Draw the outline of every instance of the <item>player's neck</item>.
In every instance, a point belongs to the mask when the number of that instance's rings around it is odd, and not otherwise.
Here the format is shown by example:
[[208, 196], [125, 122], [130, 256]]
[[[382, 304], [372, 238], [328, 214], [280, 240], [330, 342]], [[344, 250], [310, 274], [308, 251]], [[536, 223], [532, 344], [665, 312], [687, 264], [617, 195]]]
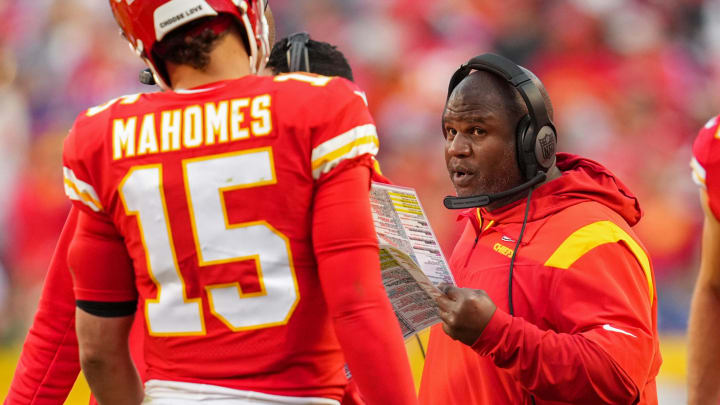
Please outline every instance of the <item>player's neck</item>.
[[249, 58], [242, 41], [237, 35], [230, 34], [223, 37], [220, 41], [210, 53], [210, 61], [208, 65], [205, 69], [201, 70], [196, 69], [188, 65], [179, 65], [171, 63], [166, 63], [169, 77], [172, 84], [172, 90], [188, 89], [219, 81], [237, 79], [250, 74], [250, 67]]

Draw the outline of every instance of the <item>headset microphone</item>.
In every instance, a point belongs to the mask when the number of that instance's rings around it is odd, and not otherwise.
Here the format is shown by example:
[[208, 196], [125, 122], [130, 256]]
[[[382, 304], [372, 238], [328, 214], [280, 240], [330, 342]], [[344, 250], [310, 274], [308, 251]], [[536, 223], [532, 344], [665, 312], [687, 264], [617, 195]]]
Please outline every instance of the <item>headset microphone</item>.
[[542, 172], [538, 172], [535, 176], [528, 181], [505, 191], [493, 194], [485, 194], [463, 197], [446, 196], [443, 201], [445, 207], [449, 209], [462, 209], [480, 207], [486, 206], [493, 202], [515, 194], [519, 192], [530, 188], [546, 180], [546, 173]]

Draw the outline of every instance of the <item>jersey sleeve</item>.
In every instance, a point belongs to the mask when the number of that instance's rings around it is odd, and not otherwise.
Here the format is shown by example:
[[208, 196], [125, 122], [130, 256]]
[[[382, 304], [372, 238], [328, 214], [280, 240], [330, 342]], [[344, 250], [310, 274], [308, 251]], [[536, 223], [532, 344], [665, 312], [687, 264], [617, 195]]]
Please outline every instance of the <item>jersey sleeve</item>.
[[706, 189], [709, 201], [709, 205], [715, 217], [720, 219], [720, 152], [720, 120], [720, 116], [716, 116], [707, 122], [705, 126], [700, 130], [693, 145], [693, 155], [690, 163], [693, 181], [701, 187]]
[[[329, 178], [319, 185], [313, 208], [313, 243], [322, 290], [335, 328], [336, 335], [345, 355], [349, 367], [360, 391], [369, 404], [416, 404], [412, 379], [400, 329], [382, 283], [378, 253], [377, 239], [373, 225], [368, 188], [370, 172], [360, 167], [354, 167]], [[377, 384], [377, 381], [393, 381], [393, 384]]]
[[87, 312], [100, 316], [126, 316], [135, 312], [135, 306], [138, 294], [135, 286], [134, 271], [131, 259], [125, 247], [122, 237], [111, 222], [84, 212], [80, 212], [76, 232], [68, 252], [68, 263], [73, 274], [76, 304]]
[[77, 341], [74, 322], [75, 308], [71, 279], [66, 260], [68, 247], [74, 233], [77, 221], [77, 209], [72, 209], [61, 234], [46, 277], [37, 311], [32, 325], [24, 343], [23, 348], [5, 403], [9, 405], [22, 404], [58, 404], [64, 402], [74, 383], [80, 370]]
[[316, 109], [317, 121], [313, 128], [311, 139], [312, 146], [311, 159], [312, 174], [314, 179], [322, 181], [327, 175], [334, 171], [338, 171], [361, 164], [372, 170], [373, 164], [373, 159], [378, 152], [379, 142], [375, 125], [367, 107], [364, 94], [353, 83], [341, 78], [334, 78], [327, 84], [327, 88], [322, 101], [323, 107]]
[[[134, 270], [122, 237], [115, 227], [109, 214], [105, 209], [99, 192], [104, 158], [100, 134], [104, 130], [101, 119], [80, 115], [65, 141], [63, 153], [63, 168], [65, 192], [79, 212], [77, 228], [69, 249], [67, 260], [72, 273], [76, 304], [87, 312], [100, 316], [117, 316], [134, 312], [134, 301], [138, 298], [134, 283]], [[114, 303], [109, 305], [103, 303]]]
[[74, 205], [80, 210], [93, 215], [106, 215], [98, 193], [97, 183], [98, 179], [92, 176], [93, 171], [90, 166], [98, 163], [92, 161], [101, 157], [101, 153], [97, 153], [93, 144], [93, 139], [84, 135], [92, 130], [92, 124], [88, 119], [81, 116], [76, 121], [64, 143], [63, 154], [63, 178], [65, 193]]

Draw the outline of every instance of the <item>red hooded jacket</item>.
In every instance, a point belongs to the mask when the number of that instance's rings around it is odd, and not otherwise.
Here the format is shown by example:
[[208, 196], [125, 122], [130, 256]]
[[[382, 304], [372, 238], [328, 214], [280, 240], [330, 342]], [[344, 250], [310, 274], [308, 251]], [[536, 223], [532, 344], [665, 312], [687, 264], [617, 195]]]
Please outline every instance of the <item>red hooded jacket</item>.
[[468, 223], [452, 254], [450, 264], [458, 286], [485, 290], [498, 308], [477, 342], [471, 347], [449, 338], [438, 324], [432, 329], [420, 392], [420, 404], [658, 404], [655, 380], [661, 362], [657, 332], [656, 301], [653, 272], [646, 251], [631, 228], [642, 217], [638, 201], [622, 183], [599, 163], [568, 154], [558, 154], [557, 164], [563, 175], [533, 190], [525, 232], [515, 259], [512, 281], [513, 316], [509, 312], [509, 263], [525, 216], [526, 198], [495, 210], [473, 209], [462, 214]]

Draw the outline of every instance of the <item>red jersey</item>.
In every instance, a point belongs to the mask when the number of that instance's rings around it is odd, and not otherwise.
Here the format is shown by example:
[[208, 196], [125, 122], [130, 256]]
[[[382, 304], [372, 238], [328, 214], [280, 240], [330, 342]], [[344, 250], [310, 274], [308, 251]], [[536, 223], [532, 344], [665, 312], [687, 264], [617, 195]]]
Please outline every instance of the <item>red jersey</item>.
[[[43, 288], [40, 303], [31, 328], [26, 339], [9, 391], [4, 403], [8, 405], [33, 404], [54, 404], [64, 402], [80, 371], [74, 320], [75, 306], [72, 281], [66, 259], [70, 242], [74, 233], [77, 222], [77, 208], [73, 207], [63, 228], [52, 259]], [[134, 363], [140, 372], [141, 379], [145, 381], [142, 353], [142, 342], [144, 334], [144, 328], [141, 317], [137, 317], [130, 333], [129, 345]], [[354, 381], [350, 381], [346, 387], [342, 401], [342, 405], [364, 404], [357, 386]], [[419, 349], [414, 347], [417, 343], [414, 339], [406, 344], [412, 365], [422, 367], [422, 361], [417, 359]], [[381, 173], [378, 162], [373, 159], [372, 181], [391, 183]], [[91, 404], [97, 403], [91, 400]]]
[[[38, 310], [22, 351], [8, 395], [5, 399], [4, 404], [56, 404], [64, 401], [75, 381], [80, 370], [74, 321], [75, 306], [72, 281], [66, 259], [70, 242], [74, 233], [77, 222], [77, 208], [73, 207], [69, 215], [55, 250], [44, 285]], [[147, 379], [143, 374], [145, 370], [142, 354], [144, 327], [142, 317], [137, 317], [130, 334], [129, 344], [133, 360], [139, 371], [143, 382]], [[347, 385], [342, 401], [342, 405], [363, 404], [357, 385], [352, 381]], [[372, 181], [390, 183], [380, 172], [378, 162], [373, 159]], [[415, 352], [412, 357], [417, 356]]]
[[212, 384], [279, 395], [341, 398], [346, 379], [343, 370], [344, 361], [322, 293], [313, 250], [313, 196], [318, 186], [339, 171], [358, 165], [370, 166], [378, 145], [374, 124], [361, 97], [349, 81], [318, 76], [294, 73], [273, 77], [246, 76], [240, 79], [215, 83], [190, 90], [126, 96], [89, 110], [77, 120], [65, 143], [64, 158], [66, 191], [75, 204], [86, 213], [112, 223], [123, 237], [135, 274], [125, 275], [99, 271], [76, 276], [75, 295], [79, 301], [129, 301], [137, 296], [147, 332], [144, 345], [147, 378]]
[[466, 212], [467, 225], [451, 256], [450, 264], [458, 286], [485, 290], [498, 308], [478, 339], [471, 347], [453, 340], [437, 325], [432, 328], [420, 392], [420, 404], [527, 404], [657, 404], [656, 378], [661, 362], [657, 329], [657, 300], [652, 269], [648, 255], [631, 228], [641, 217], [640, 205], [630, 191], [606, 169], [596, 162], [559, 152], [556, 163], [563, 175], [533, 190], [524, 234], [515, 258], [512, 280], [514, 316], [509, 313], [508, 269], [526, 212], [525, 199], [491, 211], [476, 209]]
[[716, 218], [720, 218], [720, 116], [716, 116], [709, 120], [699, 132], [693, 144], [693, 156], [690, 163], [692, 170], [692, 177], [695, 183], [704, 188], [707, 192], [709, 206]]
[[[7, 396], [3, 403], [7, 405], [34, 404], [54, 404], [64, 402], [80, 371], [74, 320], [75, 306], [72, 281], [66, 259], [70, 242], [74, 233], [77, 222], [77, 208], [73, 207], [63, 228], [47, 273], [37, 313], [27, 337]], [[145, 369], [142, 357], [142, 342], [144, 334], [144, 328], [141, 317], [137, 317], [130, 333], [129, 345], [134, 363], [140, 372], [141, 380], [146, 380], [143, 374]], [[419, 358], [419, 351], [424, 352], [424, 345], [415, 339], [405, 343], [412, 366], [421, 368], [424, 360]], [[346, 387], [341, 405], [365, 404], [354, 381], [350, 381]], [[381, 173], [378, 162], [373, 159], [372, 181], [391, 183]], [[413, 369], [417, 384], [419, 377]]]

